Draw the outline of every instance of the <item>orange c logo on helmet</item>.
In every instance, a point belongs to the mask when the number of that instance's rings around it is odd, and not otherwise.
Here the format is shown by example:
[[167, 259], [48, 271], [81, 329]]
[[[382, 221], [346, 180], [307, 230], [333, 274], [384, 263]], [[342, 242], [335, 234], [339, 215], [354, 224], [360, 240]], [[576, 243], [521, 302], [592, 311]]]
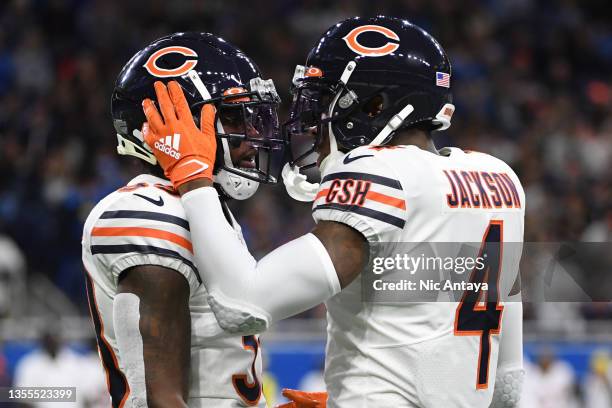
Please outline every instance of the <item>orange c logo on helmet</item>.
[[323, 75], [323, 73], [321, 69], [316, 67], [310, 67], [306, 70], [305, 75], [307, 77], [322, 77]]
[[241, 87], [233, 87], [224, 91], [223, 94], [225, 96], [229, 95], [233, 95], [247, 92], [246, 89], [245, 89]]
[[388, 42], [384, 45], [379, 47], [367, 47], [359, 43], [358, 38], [360, 34], [367, 32], [377, 32], [392, 40], [399, 41], [400, 39], [396, 33], [388, 28], [377, 25], [365, 25], [357, 27], [352, 30], [343, 38], [349, 48], [356, 53], [364, 56], [375, 57], [385, 56], [390, 54], [399, 48], [399, 44], [397, 43]]
[[[247, 90], [241, 87], [233, 87], [228, 89], [227, 89], [223, 92], [223, 96], [227, 96], [245, 93], [247, 93]], [[248, 96], [243, 96], [241, 97], [227, 98], [227, 101], [232, 103], [241, 102], [248, 102], [252, 99]]]
[[189, 48], [180, 46], [170, 46], [161, 49], [152, 54], [144, 65], [143, 65], [151, 75], [158, 77], [173, 77], [180, 76], [188, 72], [197, 65], [197, 59], [187, 59], [183, 64], [178, 67], [171, 69], [160, 68], [157, 64], [158, 59], [167, 54], [176, 53], [189, 57], [198, 57], [197, 53], [193, 50]]

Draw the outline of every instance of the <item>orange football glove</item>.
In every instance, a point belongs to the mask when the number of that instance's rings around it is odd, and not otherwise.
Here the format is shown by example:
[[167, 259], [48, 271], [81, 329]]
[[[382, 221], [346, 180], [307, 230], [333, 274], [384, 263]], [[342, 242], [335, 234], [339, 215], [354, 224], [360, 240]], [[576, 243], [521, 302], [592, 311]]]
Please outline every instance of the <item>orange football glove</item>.
[[215, 118], [215, 107], [210, 104], [203, 105], [201, 112], [200, 129], [196, 127], [191, 112], [181, 88], [176, 81], [170, 81], [167, 86], [158, 80], [154, 85], [163, 120], [153, 102], [149, 99], [143, 100], [143, 108], [147, 121], [143, 127], [143, 133], [146, 144], [150, 146], [159, 163], [164, 170], [165, 174], [172, 182], [175, 188], [189, 181], [200, 178], [212, 179], [212, 173], [215, 162], [216, 148], [216, 139], [214, 122]]
[[326, 392], [307, 392], [289, 389], [282, 389], [282, 395], [291, 400], [291, 402], [277, 406], [277, 408], [326, 408], [326, 404], [328, 396]]

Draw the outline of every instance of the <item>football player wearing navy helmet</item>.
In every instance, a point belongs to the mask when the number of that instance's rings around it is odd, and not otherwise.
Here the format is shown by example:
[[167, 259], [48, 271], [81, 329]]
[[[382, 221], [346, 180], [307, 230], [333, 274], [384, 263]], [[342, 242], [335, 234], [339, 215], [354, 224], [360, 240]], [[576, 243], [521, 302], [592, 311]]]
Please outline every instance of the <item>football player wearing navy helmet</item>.
[[201, 278], [207, 271], [196, 266], [190, 232], [191, 228], [177, 192], [152, 151], [159, 150], [172, 157], [179, 157], [186, 137], [176, 132], [162, 135], [148, 145], [144, 142], [148, 123], [142, 108], [143, 99], [159, 101], [154, 90], [154, 83], [173, 83], [185, 96], [185, 111], [199, 125], [203, 106], [213, 105], [210, 129], [216, 140], [216, 162], [211, 174], [223, 201], [225, 226], [233, 231], [234, 237], [243, 241], [240, 227], [225, 204], [227, 198], [246, 199], [253, 195], [259, 184], [277, 182], [271, 171], [273, 155], [281, 152], [283, 144], [279, 132], [277, 109], [280, 100], [271, 80], [264, 80], [255, 63], [239, 49], [221, 38], [209, 33], [176, 33], [152, 42], [133, 56], [119, 74], [112, 97], [111, 111], [118, 142], [117, 150], [120, 155], [136, 157], [145, 166], [142, 173], [122, 188], [106, 197], [91, 211], [84, 228], [82, 247], [90, 309], [96, 332], [100, 354], [106, 372], [113, 407], [216, 407], [265, 406], [261, 380], [262, 363], [258, 337], [229, 334], [221, 329], [206, 300], [207, 294]]
[[[455, 108], [452, 102], [450, 61], [442, 46], [425, 30], [404, 19], [380, 16], [372, 18], [352, 18], [332, 26], [310, 51], [305, 65], [296, 67], [292, 82], [293, 102], [289, 120], [285, 124], [289, 160], [282, 172], [289, 196], [301, 201], [313, 201], [313, 215], [319, 223], [332, 220], [345, 223], [360, 231], [371, 242], [479, 242], [484, 227], [488, 238], [496, 226], [504, 225], [506, 241], [515, 243], [523, 240], [524, 196], [518, 178], [506, 164], [490, 156], [478, 153], [468, 154], [456, 148], [436, 149], [433, 140], [435, 133], [449, 128]], [[496, 295], [489, 295], [486, 312], [489, 323], [476, 323], [478, 313], [451, 302], [421, 306], [406, 305], [394, 308], [403, 315], [394, 317], [394, 311], [380, 307], [357, 306], [358, 281], [328, 301], [328, 348], [326, 376], [331, 406], [448, 406], [517, 407], [522, 381], [522, 309], [519, 289], [514, 286], [520, 256], [509, 256], [510, 261], [499, 274], [509, 279]], [[440, 209], [436, 199], [429, 201], [427, 197], [445, 197], [443, 184], [436, 183], [437, 175], [452, 167], [483, 170], [485, 182], [489, 174], [508, 176], [508, 188], [520, 197], [504, 215], [487, 210], [495, 206], [496, 196], [481, 191], [468, 206], [461, 184], [457, 184], [460, 205], [453, 206], [452, 201]], [[358, 343], [347, 331], [363, 324], [373, 348]], [[445, 342], [452, 348], [447, 357], [437, 360], [426, 351], [436, 342], [439, 349]], [[317, 165], [321, 175], [321, 183], [309, 183], [302, 171]], [[358, 350], [366, 350], [371, 360], [362, 364], [350, 356]], [[362, 388], [360, 377], [368, 369], [371, 376], [369, 390]], [[457, 207], [473, 209], [469, 215], [460, 215], [446, 210]], [[451, 363], [460, 347], [464, 350], [465, 363]], [[480, 180], [467, 175], [467, 191], [478, 186]], [[358, 185], [362, 183], [371, 185], [361, 201]], [[450, 375], [434, 368], [438, 363], [454, 369]], [[429, 316], [427, 325], [420, 324], [418, 315], [426, 310]], [[395, 374], [407, 370], [415, 375], [396, 376], [398, 386], [391, 385]], [[394, 234], [389, 224], [403, 227], [403, 234]], [[412, 328], [402, 333], [396, 325], [400, 322]], [[436, 384], [421, 376], [436, 373]], [[403, 199], [390, 192], [399, 189], [405, 191]], [[366, 316], [379, 321], [374, 325], [359, 316]], [[380, 182], [391, 188], [371, 189]], [[429, 227], [443, 219], [445, 227]], [[388, 331], [375, 340], [377, 330]], [[318, 161], [306, 162], [318, 152]], [[459, 337], [472, 335], [482, 333], [469, 340]], [[504, 317], [498, 309], [504, 303]], [[354, 220], [359, 213], [364, 222]], [[457, 228], [445, 231], [450, 224]], [[424, 346], [407, 346], [422, 342]], [[493, 203], [487, 207], [488, 196]]]
[[[448, 129], [454, 109], [450, 87], [451, 66], [447, 55], [440, 45], [429, 33], [406, 20], [380, 16], [368, 19], [357, 17], [343, 21], [331, 27], [310, 51], [305, 65], [297, 65], [292, 81], [293, 102], [289, 120], [284, 125], [286, 138], [293, 149], [287, 149], [290, 158], [282, 172], [288, 193], [294, 198], [303, 201], [312, 201], [319, 185], [310, 185], [299, 171], [313, 167], [316, 163], [306, 163], [313, 153], [325, 150], [323, 157], [319, 162], [319, 168], [323, 173], [327, 165], [354, 148], [367, 145], [379, 146], [389, 144], [392, 138], [405, 129], [419, 129], [427, 133]], [[313, 136], [309, 149], [294, 140], [305, 134]]]
[[216, 185], [223, 194], [230, 198], [242, 200], [252, 196], [260, 183], [274, 184], [277, 180], [272, 174], [274, 155], [280, 152], [284, 144], [280, 138], [277, 111], [280, 99], [271, 80], [264, 80], [256, 64], [240, 50], [221, 38], [209, 33], [176, 33], [155, 41], [136, 54], [124, 67], [117, 80], [111, 102], [111, 112], [118, 139], [117, 151], [121, 155], [135, 156], [153, 167], [150, 171], [159, 172], [159, 167], [150, 147], [145, 144], [141, 131], [145, 118], [141, 103], [146, 98], [155, 98], [153, 83], [159, 80], [176, 80], [184, 92], [197, 124], [199, 123], [199, 110], [205, 103], [212, 103], [217, 109], [216, 131], [219, 139], [217, 164], [214, 172]]
[[[517, 175], [505, 162], [486, 154], [453, 148], [436, 149], [432, 134], [449, 127], [454, 108], [451, 102], [451, 63], [441, 45], [426, 31], [406, 20], [381, 16], [370, 18], [352, 18], [333, 25], [316, 43], [303, 66], [297, 67], [293, 80], [293, 109], [284, 133], [295, 151], [282, 173], [289, 194], [300, 201], [313, 201], [312, 212], [317, 224], [312, 232], [281, 246], [257, 262], [226, 227], [216, 191], [206, 179], [178, 181], [182, 204], [190, 221], [195, 259], [207, 272], [203, 278], [208, 291], [208, 301], [221, 326], [230, 333], [251, 334], [265, 330], [271, 323], [326, 301], [328, 324], [325, 373], [329, 407], [480, 407], [516, 406], [522, 375], [522, 312], [518, 285], [519, 247], [523, 240], [525, 195]], [[435, 268], [446, 255], [440, 255], [439, 243], [452, 243], [450, 247], [470, 250], [470, 258], [486, 260], [464, 275]], [[422, 290], [421, 282], [453, 283], [453, 279], [469, 279], [470, 286], [453, 293], [444, 288], [423, 299], [423, 292], [401, 284], [417, 273], [412, 283]], [[421, 258], [424, 246], [433, 255], [433, 266], [395, 267], [397, 257]], [[295, 407], [325, 407], [325, 396], [291, 393]], [[311, 184], [299, 170], [316, 164], [321, 172], [321, 183]], [[369, 259], [383, 261], [389, 274], [365, 267]], [[199, 157], [212, 157], [204, 149], [194, 145], [184, 153]], [[312, 138], [310, 145], [301, 153], [297, 138]], [[174, 127], [172, 109], [166, 108], [166, 128]], [[317, 161], [306, 165], [306, 157], [315, 152], [319, 154]], [[154, 154], [175, 166], [159, 148]], [[161, 134], [148, 135], [150, 141]]]

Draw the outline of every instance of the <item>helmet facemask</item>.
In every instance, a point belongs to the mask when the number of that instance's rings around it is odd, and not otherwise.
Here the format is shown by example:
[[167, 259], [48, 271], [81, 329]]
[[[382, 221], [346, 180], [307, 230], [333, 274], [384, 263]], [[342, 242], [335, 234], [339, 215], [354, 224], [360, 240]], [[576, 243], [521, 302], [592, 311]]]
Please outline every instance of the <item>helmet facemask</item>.
[[239, 163], [228, 162], [224, 160], [220, 163], [220, 167], [234, 174], [259, 182], [273, 184], [278, 180], [272, 175], [273, 154], [282, 151], [285, 142], [280, 137], [280, 129], [276, 112], [279, 102], [262, 99], [256, 92], [245, 92], [224, 96], [216, 100], [202, 101], [194, 105], [194, 111], [198, 111], [204, 103], [215, 103], [217, 111], [216, 118], [216, 135], [221, 143], [222, 156], [232, 148], [238, 148], [244, 141], [256, 151], [251, 163], [241, 167]]
[[[319, 163], [319, 171], [324, 174], [329, 165], [344, 155], [339, 150], [332, 124], [341, 118], [335, 111], [336, 106], [342, 98], [348, 99], [357, 109], [358, 102], [356, 94], [346, 87], [347, 83], [356, 66], [355, 61], [349, 61], [338, 81], [331, 84], [327, 81], [322, 80], [317, 76], [309, 78], [308, 73], [314, 69], [298, 65], [294, 73], [292, 92], [294, 96], [290, 117], [283, 127], [283, 134], [288, 146], [289, 159], [282, 172], [283, 180], [289, 195], [293, 198], [300, 201], [312, 201], [319, 187], [318, 183], [309, 183], [305, 175], [299, 171], [316, 166], [316, 161], [304, 164], [309, 157], [318, 150], [321, 143], [327, 139], [329, 143], [329, 154]], [[298, 136], [315, 130], [315, 138], [310, 148], [296, 155], [293, 150], [296, 146], [292, 142]], [[314, 68], [316, 72], [321, 73], [319, 69]], [[351, 114], [352, 109], [345, 114]]]
[[[333, 91], [331, 87], [317, 82], [313, 82], [301, 86], [293, 90], [294, 98], [288, 121], [284, 123], [283, 134], [286, 140], [288, 151], [288, 159], [291, 165], [295, 165], [305, 170], [316, 166], [316, 161], [308, 160], [318, 149], [325, 139], [328, 131], [327, 125], [329, 121], [328, 109], [329, 103], [333, 98]], [[300, 143], [304, 137], [312, 137], [312, 142]], [[304, 145], [309, 146], [304, 149]]]
[[[278, 179], [272, 174], [273, 162], [276, 154], [281, 155], [285, 143], [280, 134], [277, 112], [280, 101], [272, 80], [251, 79], [248, 86], [251, 89], [235, 88], [224, 91], [222, 96], [211, 98], [200, 78], [193, 70], [187, 74], [204, 100], [191, 105], [192, 112], [199, 112], [203, 104], [213, 103], [216, 108], [215, 126], [218, 146], [214, 181], [229, 198], [242, 200], [251, 197], [258, 188], [259, 183], [274, 184]], [[231, 157], [231, 148], [238, 148], [244, 142], [255, 150], [250, 163], [234, 163]], [[199, 114], [195, 121], [199, 122]]]

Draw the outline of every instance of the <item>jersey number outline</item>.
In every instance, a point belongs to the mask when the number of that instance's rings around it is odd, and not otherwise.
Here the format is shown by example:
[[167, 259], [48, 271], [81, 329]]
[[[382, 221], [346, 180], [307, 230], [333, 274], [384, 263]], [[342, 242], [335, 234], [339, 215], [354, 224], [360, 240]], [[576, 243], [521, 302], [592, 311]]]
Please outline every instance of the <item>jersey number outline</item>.
[[492, 220], [486, 229], [478, 256], [483, 260], [484, 268], [474, 268], [470, 277], [470, 283], [487, 283], [488, 289], [485, 293], [485, 299], [481, 299], [483, 291], [465, 291], [456, 310], [454, 326], [454, 336], [480, 336], [480, 340], [476, 384], [476, 389], [488, 389], [489, 366], [491, 351], [491, 335], [498, 335], [501, 331], [501, 320], [504, 307], [499, 302], [499, 279], [502, 261], [503, 229], [503, 220]]
[[242, 337], [243, 348], [252, 350], [254, 354], [253, 360], [251, 366], [251, 373], [254, 381], [250, 383], [246, 374], [236, 374], [232, 375], [232, 384], [237, 393], [247, 406], [255, 406], [258, 404], [262, 394], [262, 382], [258, 379], [255, 367], [260, 347], [259, 339], [252, 335]]

